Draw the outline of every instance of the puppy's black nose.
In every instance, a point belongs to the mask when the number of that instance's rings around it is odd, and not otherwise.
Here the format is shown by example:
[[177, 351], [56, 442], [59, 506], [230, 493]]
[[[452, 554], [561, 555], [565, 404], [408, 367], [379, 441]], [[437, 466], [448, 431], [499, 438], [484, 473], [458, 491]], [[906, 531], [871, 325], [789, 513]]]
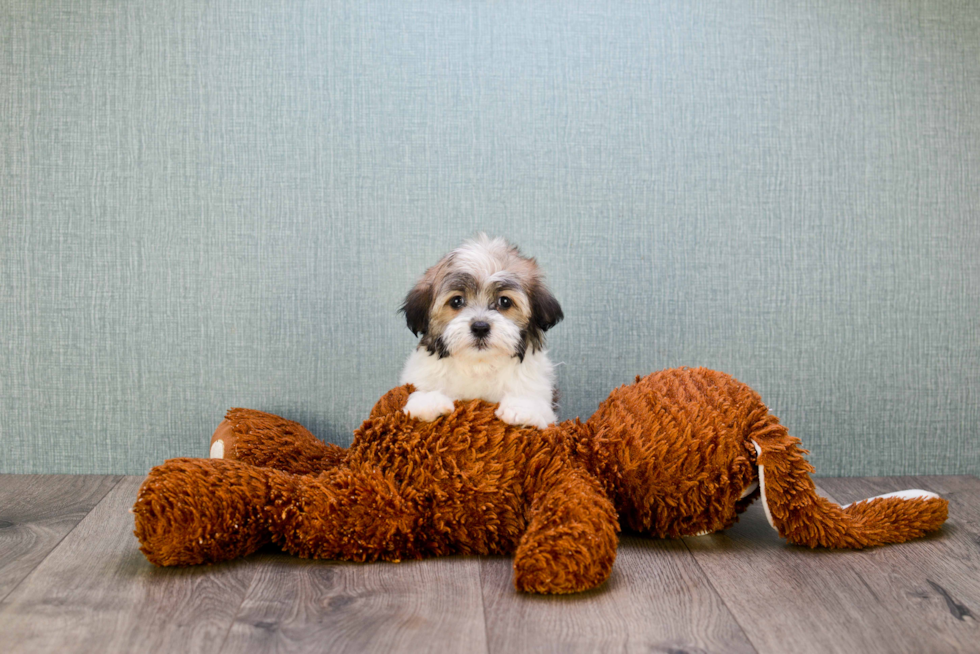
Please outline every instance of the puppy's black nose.
[[489, 323], [484, 321], [476, 321], [471, 324], [471, 330], [474, 335], [479, 338], [484, 338], [489, 334], [491, 327]]

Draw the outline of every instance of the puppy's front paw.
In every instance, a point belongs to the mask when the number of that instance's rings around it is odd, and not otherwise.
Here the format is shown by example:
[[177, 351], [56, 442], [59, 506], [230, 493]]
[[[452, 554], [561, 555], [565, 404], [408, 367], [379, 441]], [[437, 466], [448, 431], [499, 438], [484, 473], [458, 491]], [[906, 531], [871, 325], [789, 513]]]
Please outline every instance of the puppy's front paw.
[[516, 398], [505, 397], [500, 403], [495, 413], [498, 418], [507, 424], [530, 426], [542, 429], [555, 422], [557, 418], [553, 410], [549, 404], [539, 401]]
[[410, 396], [403, 410], [409, 416], [423, 421], [430, 422], [442, 415], [446, 415], [454, 411], [454, 403], [449, 397], [438, 391], [425, 392], [421, 391], [415, 391]]

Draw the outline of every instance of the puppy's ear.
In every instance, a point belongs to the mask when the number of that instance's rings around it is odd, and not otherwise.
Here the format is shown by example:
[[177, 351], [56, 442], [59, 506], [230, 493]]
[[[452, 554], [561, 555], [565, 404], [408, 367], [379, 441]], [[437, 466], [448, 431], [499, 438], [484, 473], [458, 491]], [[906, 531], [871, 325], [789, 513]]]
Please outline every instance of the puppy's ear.
[[414, 335], [425, 334], [428, 329], [430, 308], [433, 298], [433, 289], [431, 284], [423, 280], [418, 283], [407, 295], [400, 310], [405, 314], [407, 325]]
[[531, 322], [542, 331], [546, 331], [563, 319], [563, 313], [560, 304], [543, 283], [537, 282], [529, 290], [529, 296], [531, 307]]

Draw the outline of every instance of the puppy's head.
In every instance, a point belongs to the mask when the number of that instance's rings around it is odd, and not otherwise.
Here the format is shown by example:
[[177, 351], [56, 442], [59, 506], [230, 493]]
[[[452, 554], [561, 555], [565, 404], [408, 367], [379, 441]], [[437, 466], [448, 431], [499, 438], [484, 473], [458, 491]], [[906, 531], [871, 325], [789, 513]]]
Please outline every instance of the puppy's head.
[[543, 276], [534, 260], [523, 256], [518, 249], [501, 238], [491, 238], [481, 234], [444, 257], [428, 270], [406, 297], [402, 308], [409, 328], [417, 335], [422, 334], [420, 344], [439, 357], [455, 356], [481, 358], [505, 354], [523, 359], [528, 349], [532, 352], [544, 346], [544, 333], [564, 317], [560, 305], [544, 284]]

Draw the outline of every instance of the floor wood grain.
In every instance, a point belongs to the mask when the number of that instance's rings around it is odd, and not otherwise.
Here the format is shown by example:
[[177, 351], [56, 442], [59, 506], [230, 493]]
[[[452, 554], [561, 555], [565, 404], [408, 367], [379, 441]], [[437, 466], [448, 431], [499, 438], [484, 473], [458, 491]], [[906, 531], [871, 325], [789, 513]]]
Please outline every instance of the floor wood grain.
[[7, 596], [87, 514], [121, 478], [117, 476], [21, 475], [0, 475], [0, 600]]
[[512, 559], [505, 557], [485, 559], [482, 567], [489, 652], [755, 652], [754, 648], [681, 541], [647, 539], [634, 536], [624, 536], [621, 541], [614, 570], [609, 581], [597, 589], [577, 595], [545, 597], [518, 593], [513, 586]]
[[455, 557], [397, 564], [363, 564], [300, 560], [271, 550], [223, 565], [181, 569], [152, 567], [138, 551], [130, 509], [141, 479], [112, 477], [0, 476], [0, 640], [2, 652], [363, 652], [788, 652], [980, 652], [980, 479], [969, 477], [818, 479], [822, 494], [844, 502], [913, 486], [940, 493], [951, 501], [950, 520], [941, 532], [911, 543], [856, 552], [809, 550], [788, 545], [767, 525], [760, 505], [752, 506], [735, 527], [721, 534], [672, 541], [623, 536], [612, 578], [600, 588], [576, 596], [544, 597], [518, 594], [512, 586], [512, 560], [508, 557]]
[[[920, 636], [905, 643], [917, 645], [919, 651], [966, 651], [980, 646], [980, 551], [976, 538], [976, 521], [969, 518], [980, 513], [980, 485], [971, 485], [973, 493], [942, 493], [950, 499], [950, 517], [941, 532], [915, 542], [869, 550], [864, 556], [854, 557], [851, 563], [876, 597], [878, 606], [900, 621], [914, 621], [915, 629], [907, 629]], [[932, 490], [929, 478], [895, 477], [871, 479], [821, 479], [821, 485], [842, 502], [847, 503], [878, 494], [912, 488]], [[932, 634], [927, 641], [920, 637], [923, 633]]]
[[296, 559], [282, 554], [256, 556], [261, 571], [253, 582], [221, 650], [230, 654], [249, 652], [406, 652], [461, 653], [486, 651], [482, 597], [479, 582], [479, 559], [451, 557], [436, 561], [360, 564]]
[[[859, 551], [812, 550], [786, 544], [767, 523], [758, 502], [747, 511], [737, 525], [723, 534], [684, 540], [759, 652], [927, 652], [980, 650], [974, 623], [952, 625], [936, 604], [924, 595], [929, 587], [921, 573], [924, 569], [945, 582], [949, 575], [973, 569], [969, 558], [940, 574], [941, 569], [954, 563], [947, 554], [937, 558], [937, 551], [945, 549], [952, 537], [944, 532], [914, 542]], [[845, 494], [843, 480], [819, 479], [822, 494], [844, 503], [910, 486], [908, 478], [891, 483], [869, 481], [857, 494]]]
[[132, 652], [137, 651], [214, 652], [221, 646], [257, 568], [252, 562], [245, 560], [211, 568], [160, 569], [148, 563], [140, 553], [133, 532], [133, 518], [129, 511], [142, 478], [128, 477], [120, 481], [59, 545], [0, 605], [0, 632], [3, 636], [4, 652]]

